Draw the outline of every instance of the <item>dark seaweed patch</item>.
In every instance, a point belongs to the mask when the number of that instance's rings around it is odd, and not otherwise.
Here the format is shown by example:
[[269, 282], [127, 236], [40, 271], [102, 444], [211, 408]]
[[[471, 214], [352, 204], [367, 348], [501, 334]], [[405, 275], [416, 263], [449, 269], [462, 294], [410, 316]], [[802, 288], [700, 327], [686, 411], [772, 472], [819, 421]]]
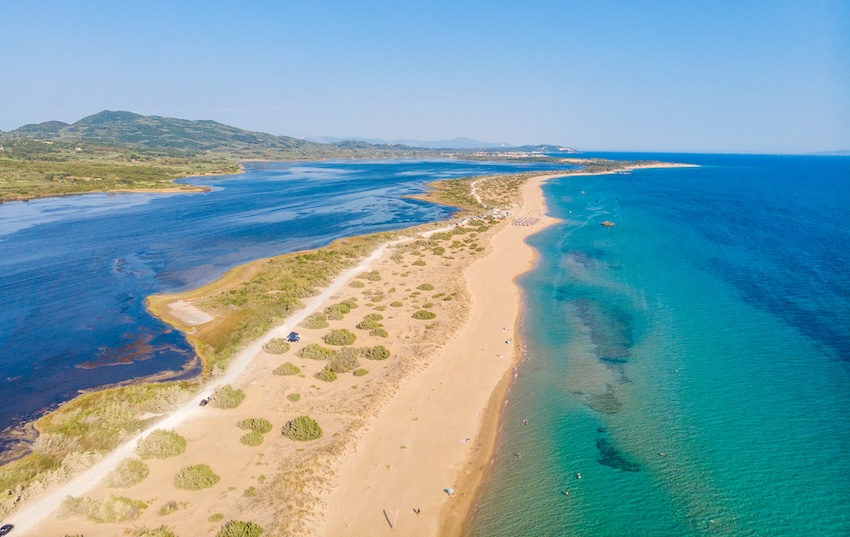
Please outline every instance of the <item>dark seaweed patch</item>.
[[614, 414], [621, 410], [623, 405], [615, 396], [613, 388], [610, 384], [606, 384], [606, 391], [602, 393], [592, 394], [585, 399], [584, 404], [595, 411], [606, 414]]
[[611, 364], [626, 364], [631, 356], [630, 348], [633, 343], [631, 319], [627, 313], [608, 307], [597, 301], [585, 298], [581, 298], [570, 301], [583, 323], [590, 329], [591, 339], [596, 348], [596, 354], [603, 362]]
[[600, 464], [624, 471], [637, 472], [640, 470], [640, 466], [624, 457], [616, 448], [613, 444], [604, 437], [599, 437], [595, 443], [599, 452], [597, 460]]

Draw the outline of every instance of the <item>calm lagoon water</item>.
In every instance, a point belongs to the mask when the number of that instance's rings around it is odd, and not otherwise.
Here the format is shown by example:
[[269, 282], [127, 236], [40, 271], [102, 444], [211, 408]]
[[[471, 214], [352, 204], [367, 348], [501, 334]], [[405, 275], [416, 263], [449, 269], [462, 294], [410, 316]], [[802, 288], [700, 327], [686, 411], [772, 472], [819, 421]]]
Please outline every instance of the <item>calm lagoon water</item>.
[[231, 267], [256, 259], [325, 245], [337, 238], [406, 227], [451, 216], [453, 209], [400, 197], [424, 191], [427, 182], [445, 178], [542, 169], [564, 169], [570, 166], [526, 165], [475, 162], [406, 160], [247, 164], [245, 175], [197, 178], [185, 181], [213, 188], [204, 194], [97, 194], [0, 204], [0, 360], [3, 400], [0, 406], [0, 430], [28, 419], [86, 389], [170, 371], [173, 379], [197, 374], [194, 353], [183, 336], [149, 315], [143, 306], [146, 295], [195, 287], [214, 280]]
[[[850, 230], [850, 158], [698, 155], [608, 155], [614, 158], [652, 158], [700, 164], [701, 168], [636, 171], [632, 174], [566, 178], [553, 181], [545, 189], [551, 213], [565, 221], [531, 238], [542, 257], [539, 266], [522, 280], [525, 299], [523, 330], [527, 353], [509, 397], [500, 444], [470, 532], [475, 536], [560, 535], [850, 535]], [[602, 220], [613, 220], [617, 227], [600, 227]]]

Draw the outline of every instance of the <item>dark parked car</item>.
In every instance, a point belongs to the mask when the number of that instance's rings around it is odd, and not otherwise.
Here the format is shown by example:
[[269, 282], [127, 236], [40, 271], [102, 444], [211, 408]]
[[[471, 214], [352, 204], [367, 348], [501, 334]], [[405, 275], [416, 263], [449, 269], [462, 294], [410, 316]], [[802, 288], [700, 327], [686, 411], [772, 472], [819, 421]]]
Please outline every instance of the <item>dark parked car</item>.
[[287, 337], [287, 341], [290, 342], [297, 342], [301, 339], [300, 338], [299, 334], [295, 332], [291, 332]]
[[202, 399], [199, 404], [202, 407], [206, 406], [211, 400], [211, 397], [207, 397], [203, 399]]
[[8, 534], [14, 529], [14, 525], [10, 524], [6, 524], [0, 527], [0, 536], [4, 536]]

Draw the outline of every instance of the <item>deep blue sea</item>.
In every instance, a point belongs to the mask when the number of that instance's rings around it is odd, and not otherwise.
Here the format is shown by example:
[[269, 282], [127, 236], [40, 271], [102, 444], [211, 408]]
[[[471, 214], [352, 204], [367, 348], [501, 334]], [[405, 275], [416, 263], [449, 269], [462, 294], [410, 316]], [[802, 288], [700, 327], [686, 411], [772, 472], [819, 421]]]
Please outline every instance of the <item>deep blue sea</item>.
[[[529, 240], [542, 255], [538, 267], [522, 279], [524, 294], [523, 336], [527, 351], [508, 399], [499, 446], [473, 522], [472, 535], [479, 537], [520, 536], [728, 535], [733, 536], [850, 536], [850, 157], [605, 154], [614, 158], [653, 158], [698, 164], [699, 168], [643, 170], [627, 174], [563, 178], [544, 187], [551, 214], [564, 220]], [[599, 225], [605, 219], [617, 223], [613, 228]]]
[[148, 295], [196, 287], [216, 279], [228, 269], [256, 259], [325, 245], [337, 238], [400, 228], [448, 218], [453, 209], [401, 197], [425, 191], [427, 182], [445, 178], [548, 169], [565, 169], [573, 166], [529, 165], [473, 162], [404, 160], [400, 161], [342, 161], [311, 163], [249, 163], [243, 175], [187, 179], [189, 183], [211, 186], [212, 192], [197, 194], [95, 194], [0, 204], [0, 391], [0, 431], [76, 395], [77, 391], [168, 372], [171, 378], [193, 377], [198, 371], [194, 353], [183, 336], [149, 315], [143, 304]]

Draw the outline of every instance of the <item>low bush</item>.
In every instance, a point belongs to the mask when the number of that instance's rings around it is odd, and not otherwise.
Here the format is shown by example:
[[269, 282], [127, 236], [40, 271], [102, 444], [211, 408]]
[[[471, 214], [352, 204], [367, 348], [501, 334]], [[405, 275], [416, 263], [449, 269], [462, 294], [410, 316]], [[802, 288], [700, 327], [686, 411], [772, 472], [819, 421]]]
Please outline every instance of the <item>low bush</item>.
[[256, 431], [252, 431], [240, 437], [240, 442], [244, 445], [253, 447], [261, 445], [264, 439], [262, 434]]
[[378, 271], [368, 271], [370, 272], [365, 272], [358, 275], [357, 278], [364, 279], [370, 281], [379, 281], [382, 279]]
[[292, 393], [287, 395], [287, 399], [292, 402], [297, 402], [301, 399], [301, 395], [297, 393]]
[[252, 522], [236, 521], [228, 521], [215, 536], [217, 537], [260, 537], [264, 531], [262, 527], [257, 524]]
[[167, 502], [161, 507], [159, 511], [159, 515], [164, 516], [176, 512], [179, 508], [177, 502], [172, 500]]
[[250, 487], [244, 490], [242, 494], [243, 497], [256, 497], [257, 495], [257, 491], [255, 486], [250, 486]]
[[383, 328], [378, 328], [371, 331], [370, 330], [370, 335], [373, 336], [381, 337], [385, 338], [388, 337], [388, 332]]
[[223, 520], [224, 516], [222, 513], [216, 513], [212, 515], [206, 519], [210, 522], [218, 522], [222, 520]]
[[149, 467], [139, 459], [128, 458], [121, 461], [112, 472], [108, 474], [105, 480], [107, 487], [112, 488], [129, 488], [143, 481], [149, 474]]
[[355, 370], [354, 369], [353, 374], [355, 377], [359, 377], [364, 376], [368, 374], [368, 370], [364, 368], [359, 368]]
[[187, 443], [186, 439], [172, 430], [167, 430], [157, 429], [138, 442], [137, 451], [141, 459], [163, 459], [182, 454], [186, 449]]
[[326, 314], [321, 312], [317, 312], [310, 315], [303, 320], [298, 326], [309, 329], [320, 329], [325, 328], [329, 326], [328, 319]]
[[337, 374], [331, 370], [326, 367], [314, 375], [315, 379], [321, 380], [325, 382], [334, 382], [337, 378]]
[[419, 259], [412, 263], [412, 265], [417, 266], [426, 266], [426, 262], [423, 260]]
[[431, 284], [429, 283], [425, 283], [417, 287], [418, 290], [425, 291], [431, 291], [435, 289], [435, 287]]
[[361, 349], [345, 348], [337, 352], [330, 358], [329, 363], [326, 368], [334, 373], [345, 373], [354, 370], [360, 366], [359, 357], [361, 353]]
[[323, 433], [321, 428], [317, 422], [308, 416], [304, 415], [289, 421], [282, 428], [282, 435], [287, 438], [297, 441], [308, 441], [315, 440], [321, 437]]
[[290, 362], [286, 362], [274, 370], [273, 374], [281, 376], [290, 376], [299, 374], [301, 372], [300, 368], [299, 368]]
[[212, 397], [211, 404], [217, 408], [224, 409], [230, 409], [238, 407], [241, 404], [245, 397], [244, 391], [234, 388], [228, 384], [217, 390]]
[[437, 316], [435, 313], [425, 310], [417, 310], [412, 316], [412, 318], [420, 320], [428, 320], [433, 319]]
[[354, 280], [349, 283], [349, 287], [356, 288], [361, 288], [365, 287], [365, 283], [364, 283], [360, 281]]
[[270, 354], [278, 355], [286, 353], [290, 348], [290, 344], [285, 339], [281, 338], [273, 338], [263, 345], [263, 350]]
[[432, 250], [434, 254], [440, 256], [444, 254], [445, 252], [445, 248], [441, 246], [437, 246]]
[[266, 418], [247, 418], [249, 419], [238, 420], [237, 425], [240, 429], [253, 431], [262, 434], [266, 433], [272, 430], [272, 425]]
[[296, 355], [304, 359], [319, 360], [327, 360], [333, 353], [333, 351], [317, 344], [312, 343], [307, 345], [297, 352]]
[[211, 487], [220, 482], [220, 476], [214, 473], [212, 469], [206, 464], [198, 464], [182, 468], [174, 477], [174, 487], [181, 490], [199, 490]]
[[388, 359], [391, 355], [390, 351], [386, 347], [379, 345], [364, 350], [363, 355], [366, 359], [373, 360], [384, 360]]
[[82, 516], [95, 523], [113, 523], [129, 521], [137, 518], [148, 505], [144, 502], [125, 497], [117, 497], [111, 494], [103, 500], [97, 500], [87, 497], [76, 498], [68, 495], [60, 507], [59, 518], [67, 518], [75, 516]]
[[331, 331], [323, 337], [324, 342], [329, 345], [340, 346], [345, 346], [353, 344], [356, 339], [356, 335], [345, 329], [336, 329]]
[[422, 308], [429, 309], [434, 307], [434, 304], [431, 302], [427, 302], [421, 306], [424, 307]]
[[355, 328], [362, 330], [374, 330], [382, 327], [381, 323], [373, 320], [364, 319], [364, 320], [357, 324]]
[[171, 531], [164, 525], [154, 529], [141, 529], [139, 533], [132, 534], [136, 537], [177, 537], [175, 533]]
[[395, 301], [388, 304], [392, 307], [401, 307], [404, 305], [403, 302], [397, 301]]

